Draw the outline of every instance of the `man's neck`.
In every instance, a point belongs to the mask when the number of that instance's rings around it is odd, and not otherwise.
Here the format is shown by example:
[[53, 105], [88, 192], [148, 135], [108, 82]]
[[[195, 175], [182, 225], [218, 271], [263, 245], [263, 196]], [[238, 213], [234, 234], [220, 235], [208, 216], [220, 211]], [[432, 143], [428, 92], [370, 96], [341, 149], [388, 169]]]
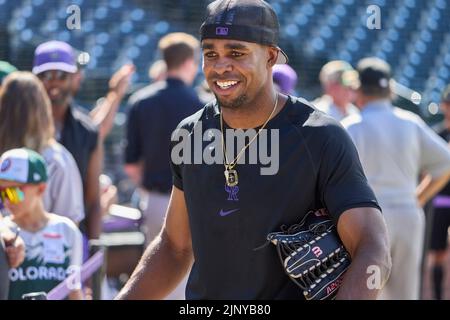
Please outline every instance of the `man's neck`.
[[53, 117], [55, 124], [55, 126], [63, 128], [61, 127], [63, 126], [69, 107], [69, 105], [63, 106], [53, 106], [52, 104], [52, 111]]
[[40, 230], [45, 227], [49, 219], [49, 215], [43, 208], [42, 202], [39, 202], [34, 208], [30, 208], [30, 210], [20, 215], [20, 217], [13, 217], [12, 221], [13, 220], [20, 228], [29, 232], [36, 232]]
[[223, 113], [223, 118], [227, 125], [233, 128], [246, 129], [255, 128], [264, 124], [274, 109], [276, 103], [276, 110], [274, 112], [272, 118], [283, 108], [287, 100], [287, 97], [278, 93], [278, 102], [276, 102], [277, 96], [277, 92], [270, 90], [272, 91], [265, 91], [266, 94], [258, 95], [256, 99], [237, 108], [221, 108], [221, 112]]
[[192, 82], [190, 78], [186, 73], [179, 70], [172, 70], [167, 72], [167, 78], [176, 79], [180, 80], [181, 81], [188, 86], [192, 84], [190, 83]]
[[334, 99], [334, 98], [330, 96], [333, 102], [333, 103], [338, 109], [342, 114], [347, 114], [347, 109], [348, 103], [344, 103], [343, 101], [339, 101], [338, 99]]
[[366, 96], [359, 102], [358, 108], [362, 110], [363, 109], [367, 107], [370, 104], [377, 101], [388, 101], [390, 100], [386, 97], [367, 96]]

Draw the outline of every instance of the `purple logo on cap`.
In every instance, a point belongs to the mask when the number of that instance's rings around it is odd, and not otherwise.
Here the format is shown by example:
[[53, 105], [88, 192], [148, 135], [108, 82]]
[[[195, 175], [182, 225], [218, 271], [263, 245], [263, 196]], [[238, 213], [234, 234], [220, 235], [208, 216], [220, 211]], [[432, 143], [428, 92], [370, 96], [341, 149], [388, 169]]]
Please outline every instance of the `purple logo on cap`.
[[225, 36], [227, 36], [229, 31], [230, 30], [226, 27], [217, 27], [216, 30], [216, 35]]
[[1, 173], [5, 172], [11, 167], [11, 163], [12, 163], [10, 159], [5, 159], [1, 166], [0, 171]]

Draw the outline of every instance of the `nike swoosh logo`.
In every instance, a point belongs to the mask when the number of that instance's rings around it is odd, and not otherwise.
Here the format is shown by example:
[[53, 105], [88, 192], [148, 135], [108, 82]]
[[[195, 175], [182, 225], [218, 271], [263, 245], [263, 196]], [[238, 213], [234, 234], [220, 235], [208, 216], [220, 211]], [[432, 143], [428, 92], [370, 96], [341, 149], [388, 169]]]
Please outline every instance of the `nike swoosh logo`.
[[228, 215], [234, 212], [239, 210], [240, 209], [235, 209], [227, 211], [223, 211], [223, 208], [219, 213], [219, 215], [223, 217]]

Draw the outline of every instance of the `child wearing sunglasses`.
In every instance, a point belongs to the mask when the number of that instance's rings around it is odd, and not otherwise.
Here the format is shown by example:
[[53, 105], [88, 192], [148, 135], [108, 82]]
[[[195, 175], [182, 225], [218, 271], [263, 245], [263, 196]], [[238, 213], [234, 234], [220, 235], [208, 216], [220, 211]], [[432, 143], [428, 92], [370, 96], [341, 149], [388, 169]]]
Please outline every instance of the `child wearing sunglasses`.
[[[46, 187], [47, 175], [47, 170], [44, 159], [37, 153], [29, 149], [21, 148], [7, 151], [0, 158], [0, 201], [10, 214], [2, 220], [12, 230], [20, 228], [20, 236], [25, 243], [25, 260], [19, 267], [9, 269], [9, 299], [21, 299], [24, 294], [35, 292], [48, 292], [74, 272], [80, 272], [82, 257], [82, 239], [80, 231], [70, 219], [50, 213], [45, 211], [43, 205], [43, 195]], [[69, 299], [82, 299], [81, 284], [77, 281], [70, 281], [71, 291]]]

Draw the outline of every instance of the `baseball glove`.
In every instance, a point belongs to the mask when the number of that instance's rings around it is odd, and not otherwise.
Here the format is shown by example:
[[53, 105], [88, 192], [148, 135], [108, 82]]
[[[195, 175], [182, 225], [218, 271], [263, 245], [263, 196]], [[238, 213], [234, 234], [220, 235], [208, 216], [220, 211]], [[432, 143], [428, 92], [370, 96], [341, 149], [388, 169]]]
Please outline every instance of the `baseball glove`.
[[327, 214], [326, 209], [322, 209], [308, 212], [300, 223], [291, 226], [287, 228], [283, 226], [280, 232], [274, 232], [267, 235], [267, 239], [276, 246], [281, 262], [286, 273], [303, 291], [304, 296], [308, 300], [323, 300], [334, 299], [341, 284], [343, 276], [351, 262], [350, 256], [343, 245], [338, 235], [334, 224]]

